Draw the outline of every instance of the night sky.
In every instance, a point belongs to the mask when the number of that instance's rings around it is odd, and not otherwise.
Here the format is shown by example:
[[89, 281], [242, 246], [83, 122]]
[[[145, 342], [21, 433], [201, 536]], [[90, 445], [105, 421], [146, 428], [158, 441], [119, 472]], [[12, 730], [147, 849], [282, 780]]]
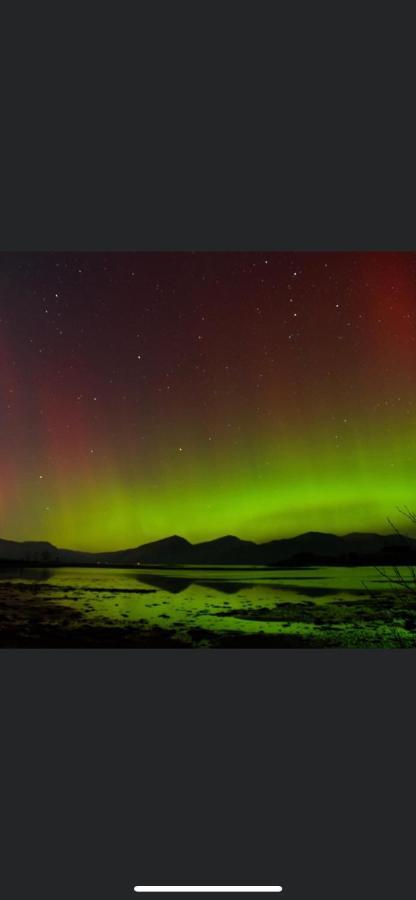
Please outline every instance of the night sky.
[[52, 253], [0, 254], [0, 538], [49, 540], [60, 546], [91, 550], [124, 548], [177, 533], [195, 542], [229, 533], [259, 541], [315, 530], [343, 533], [361, 530], [387, 531], [386, 516], [402, 524], [397, 507], [405, 504], [416, 509], [415, 463], [416, 303], [416, 253]]

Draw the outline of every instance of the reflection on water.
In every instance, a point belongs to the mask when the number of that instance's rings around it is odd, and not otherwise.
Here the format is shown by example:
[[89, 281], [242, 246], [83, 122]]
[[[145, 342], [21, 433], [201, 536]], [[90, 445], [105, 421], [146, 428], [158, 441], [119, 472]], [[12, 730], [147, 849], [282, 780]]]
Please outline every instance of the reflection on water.
[[[320, 629], [353, 628], [383, 625], [387, 614], [391, 617], [391, 587], [374, 568], [305, 568], [297, 570], [230, 568], [196, 569], [144, 569], [32, 568], [0, 569], [0, 602], [11, 617], [14, 603], [20, 611], [37, 609], [50, 621], [60, 611], [77, 610], [76, 626], [130, 628], [144, 630], [154, 628], [163, 629], [185, 637], [199, 632], [216, 637], [230, 633], [279, 635], [283, 633], [314, 635]], [[370, 599], [370, 592], [374, 592], [375, 601]]]
[[19, 582], [40, 582], [40, 583], [48, 581], [56, 570], [44, 568], [34, 568], [20, 567], [16, 566], [12, 568], [4, 567], [0, 567], [0, 584], [6, 582], [18, 583]]

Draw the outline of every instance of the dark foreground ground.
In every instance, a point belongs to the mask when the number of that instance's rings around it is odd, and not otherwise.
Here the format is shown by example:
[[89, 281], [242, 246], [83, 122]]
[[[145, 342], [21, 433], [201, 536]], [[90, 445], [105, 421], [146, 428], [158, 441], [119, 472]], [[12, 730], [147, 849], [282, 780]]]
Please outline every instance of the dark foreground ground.
[[[188, 627], [150, 625], [145, 619], [129, 622], [127, 618], [115, 623], [110, 620], [88, 620], [83, 612], [64, 603], [57, 603], [45, 593], [45, 586], [27, 585], [18, 586], [5, 582], [0, 585], [0, 648], [142, 648], [147, 649], [180, 648], [279, 648], [286, 649], [353, 648], [410, 649], [416, 647], [416, 597], [407, 592], [360, 597], [353, 601], [340, 599], [320, 606], [309, 599], [297, 604], [281, 601], [273, 608], [233, 608], [233, 604], [215, 612], [216, 628]], [[279, 629], [278, 633], [266, 633], [271, 624]], [[140, 591], [136, 590], [131, 593], [153, 594], [152, 590]]]

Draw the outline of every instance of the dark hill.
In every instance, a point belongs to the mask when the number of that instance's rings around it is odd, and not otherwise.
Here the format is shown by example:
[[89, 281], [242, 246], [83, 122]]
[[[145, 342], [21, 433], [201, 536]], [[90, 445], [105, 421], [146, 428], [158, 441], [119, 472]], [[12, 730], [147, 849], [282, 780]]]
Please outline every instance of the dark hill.
[[193, 545], [183, 538], [174, 534], [173, 536], [157, 541], [148, 543], [128, 552], [131, 563], [151, 564], [176, 565], [185, 564], [189, 563], [192, 555]]
[[214, 559], [215, 564], [242, 565], [256, 564], [259, 546], [253, 542], [240, 540], [239, 538], [232, 535], [228, 535], [223, 537], [209, 541], [200, 543], [193, 546], [192, 560], [195, 564], [204, 565], [210, 565]]

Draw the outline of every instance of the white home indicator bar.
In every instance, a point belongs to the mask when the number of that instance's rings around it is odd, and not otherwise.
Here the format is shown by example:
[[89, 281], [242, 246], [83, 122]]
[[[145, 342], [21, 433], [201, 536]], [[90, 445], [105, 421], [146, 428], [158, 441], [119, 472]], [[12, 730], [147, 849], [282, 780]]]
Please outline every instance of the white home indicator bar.
[[257, 894], [255, 893], [271, 894], [283, 891], [282, 886], [135, 886], [134, 891], [139, 893], [166, 894], [195, 893], [230, 893], [228, 894], [238, 893]]

